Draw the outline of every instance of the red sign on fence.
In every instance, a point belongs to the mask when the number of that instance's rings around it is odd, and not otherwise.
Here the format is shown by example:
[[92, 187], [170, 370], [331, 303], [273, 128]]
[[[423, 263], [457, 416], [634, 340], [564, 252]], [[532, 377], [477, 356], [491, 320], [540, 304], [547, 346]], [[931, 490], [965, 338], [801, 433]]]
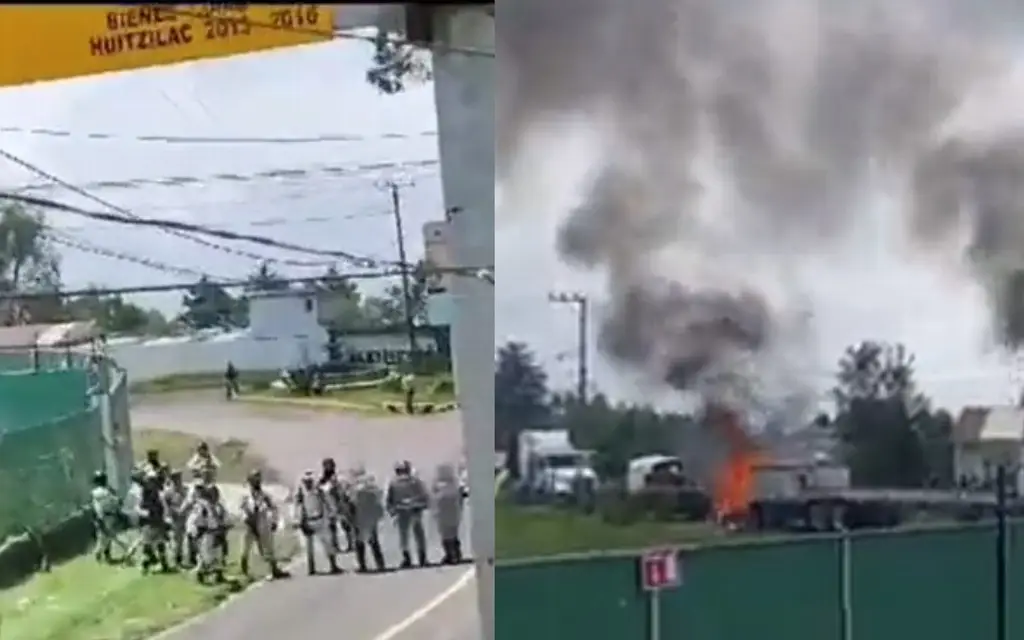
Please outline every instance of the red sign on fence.
[[641, 585], [644, 591], [655, 591], [673, 588], [680, 586], [682, 582], [681, 567], [679, 556], [675, 550], [656, 550], [645, 553], [640, 559]]

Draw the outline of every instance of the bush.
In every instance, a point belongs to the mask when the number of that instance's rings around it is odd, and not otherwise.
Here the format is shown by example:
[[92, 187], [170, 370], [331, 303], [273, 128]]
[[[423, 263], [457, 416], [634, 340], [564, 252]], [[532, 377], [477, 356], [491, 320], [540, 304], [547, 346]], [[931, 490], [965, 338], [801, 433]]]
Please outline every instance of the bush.
[[451, 374], [447, 374], [439, 377], [432, 383], [429, 389], [429, 394], [433, 396], [444, 395], [451, 395], [455, 393], [455, 385], [454, 380]]
[[379, 383], [379, 388], [383, 391], [396, 393], [400, 393], [403, 391], [402, 380], [402, 374], [396, 373], [391, 373]]

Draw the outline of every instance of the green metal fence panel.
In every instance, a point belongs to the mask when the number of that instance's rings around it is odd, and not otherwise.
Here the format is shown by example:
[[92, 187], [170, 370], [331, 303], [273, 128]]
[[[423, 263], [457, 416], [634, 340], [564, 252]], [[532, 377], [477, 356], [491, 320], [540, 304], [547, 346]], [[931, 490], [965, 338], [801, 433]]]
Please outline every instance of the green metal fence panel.
[[531, 564], [518, 564], [498, 567], [495, 576], [495, 640], [565, 640], [572, 638], [638, 640], [648, 637], [647, 605], [639, 591], [636, 561], [629, 557], [598, 557], [587, 560], [548, 561]]
[[89, 402], [88, 393], [89, 377], [87, 371], [79, 368], [58, 371], [0, 374], [0, 433], [35, 425], [87, 409]]
[[840, 600], [840, 559], [837, 541], [830, 539], [816, 539], [811, 541], [767, 543], [708, 548], [682, 555], [683, 586], [661, 594], [661, 636], [666, 639], [707, 640], [748, 640], [758, 638], [769, 640], [837, 640], [841, 627], [838, 604]]
[[101, 418], [98, 410], [85, 410], [49, 422], [0, 433], [0, 542], [10, 536], [24, 533], [26, 529], [44, 530], [62, 521], [87, 504], [91, 474], [102, 466]]
[[933, 640], [958, 640], [995, 637], [995, 601], [996, 552], [995, 527], [990, 524], [937, 530], [919, 530], [854, 536], [851, 541], [850, 575], [853, 637], [875, 640], [905, 640], [912, 637]]

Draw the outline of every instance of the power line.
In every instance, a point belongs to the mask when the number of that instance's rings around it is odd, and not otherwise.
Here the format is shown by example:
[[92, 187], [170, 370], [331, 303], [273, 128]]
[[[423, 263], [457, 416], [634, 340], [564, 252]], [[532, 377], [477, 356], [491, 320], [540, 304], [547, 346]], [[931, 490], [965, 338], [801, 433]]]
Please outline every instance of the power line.
[[[136, 264], [158, 271], [175, 275], [200, 278], [208, 275], [190, 268], [179, 267], [153, 259], [133, 255], [99, 246], [67, 235], [57, 230], [50, 229], [45, 232], [45, 236], [56, 245], [90, 254]], [[220, 280], [227, 280], [227, 278], [216, 278]]]
[[[279, 249], [343, 260], [354, 266], [365, 268], [375, 268], [379, 266], [398, 263], [373, 259], [343, 251], [321, 249], [275, 240], [268, 237], [236, 232], [173, 220], [157, 220], [125, 215], [91, 211], [54, 200], [0, 192], [0, 200], [9, 200], [31, 206], [67, 212], [99, 221], [134, 226], [149, 227], [164, 230], [207, 235], [224, 239], [249, 242]], [[313, 266], [329, 264], [331, 262], [303, 262], [304, 266]], [[250, 253], [261, 260], [270, 261], [276, 260]], [[193, 236], [183, 236], [192, 239]]]
[[[84, 189], [73, 185], [25, 160], [0, 148], [1, 157], [75, 193], [120, 214], [118, 221], [134, 221], [138, 224], [147, 224], [153, 221], [146, 221], [130, 211], [99, 197]], [[323, 262], [278, 259], [210, 242], [186, 233], [187, 229], [180, 225], [167, 224], [161, 227], [166, 233], [212, 249], [262, 262], [270, 262], [295, 266], [323, 266]], [[37, 206], [60, 209], [85, 215], [87, 211], [52, 201], [35, 198]], [[229, 232], [222, 232], [219, 236], [228, 239], [243, 239], [241, 238], [231, 238]], [[100, 219], [111, 214], [98, 214], [90, 217]], [[15, 196], [7, 194], [6, 199], [17, 200]], [[22, 197], [22, 203], [29, 204], [26, 199]]]
[[[191, 281], [156, 285], [146, 285], [122, 287], [92, 287], [72, 290], [54, 291], [0, 292], [0, 300], [20, 300], [58, 297], [65, 298], [87, 295], [106, 295], [168, 292], [193, 289], [198, 283]], [[338, 281], [349, 280], [373, 280], [400, 277], [402, 272], [396, 268], [387, 270], [367, 271], [340, 274], [333, 279]], [[429, 272], [446, 273], [480, 279], [493, 283], [493, 269], [480, 269], [455, 268], [451, 269], [433, 269]], [[281, 278], [278, 283], [290, 285], [322, 285], [331, 279], [321, 277]], [[252, 286], [252, 281], [248, 279], [238, 279], [210, 283], [225, 289], [246, 288]]]
[[348, 143], [387, 140], [407, 140], [436, 137], [438, 132], [428, 131], [405, 133], [392, 132], [372, 135], [333, 133], [327, 133], [310, 136], [197, 136], [142, 134], [130, 134], [92, 131], [86, 132], [36, 127], [0, 126], [0, 133], [15, 133], [41, 137], [83, 139], [98, 141], [127, 141], [143, 143], [160, 143], [174, 145], [248, 145], [255, 144], [278, 145], [298, 145], [332, 143]]
[[[74, 184], [74, 187], [92, 191], [110, 189], [133, 189], [141, 187], [168, 187], [202, 186], [214, 182], [222, 182], [234, 184], [267, 180], [301, 180], [319, 177], [335, 178], [354, 177], [375, 171], [412, 169], [439, 166], [438, 159], [423, 159], [400, 162], [381, 162], [352, 165], [326, 165], [317, 167], [297, 168], [275, 168], [247, 174], [221, 173], [202, 175], [164, 176], [152, 178], [133, 178], [118, 180], [103, 180]], [[61, 186], [48, 181], [20, 186], [12, 190], [16, 192], [48, 192], [58, 190]]]
[[[240, 226], [247, 227], [269, 228], [288, 225], [293, 226], [305, 224], [320, 224], [353, 220], [390, 217], [392, 212], [384, 211], [366, 211], [366, 212], [337, 216], [308, 216], [295, 218], [285, 217], [279, 217], [263, 218], [239, 223]], [[190, 211], [198, 208], [215, 207], [222, 207], [226, 205], [246, 204], [246, 201], [237, 200], [225, 202], [204, 203], [199, 207], [192, 205], [188, 206]], [[67, 232], [79, 232], [87, 229], [87, 225], [62, 225], [59, 230]], [[168, 210], [180, 211], [181, 207], [147, 207], [146, 212]]]

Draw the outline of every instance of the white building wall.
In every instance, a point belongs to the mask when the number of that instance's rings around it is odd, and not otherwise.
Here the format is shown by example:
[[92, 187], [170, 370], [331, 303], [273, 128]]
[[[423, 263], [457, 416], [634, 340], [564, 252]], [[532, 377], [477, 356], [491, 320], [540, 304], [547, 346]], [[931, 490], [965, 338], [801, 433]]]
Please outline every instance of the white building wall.
[[[327, 361], [326, 337], [315, 341], [302, 338], [257, 338], [245, 331], [233, 334], [223, 334], [214, 338], [192, 337], [134, 341], [110, 341], [107, 346], [107, 353], [127, 372], [131, 382], [142, 382], [173, 375], [217, 373], [223, 371], [229, 360], [240, 370], [273, 370], [298, 367]], [[370, 354], [370, 359], [387, 365], [387, 354], [408, 351], [408, 338], [403, 334], [341, 336], [343, 356], [348, 353]], [[417, 348], [426, 352], [437, 350], [433, 338], [421, 335], [417, 339]]]

